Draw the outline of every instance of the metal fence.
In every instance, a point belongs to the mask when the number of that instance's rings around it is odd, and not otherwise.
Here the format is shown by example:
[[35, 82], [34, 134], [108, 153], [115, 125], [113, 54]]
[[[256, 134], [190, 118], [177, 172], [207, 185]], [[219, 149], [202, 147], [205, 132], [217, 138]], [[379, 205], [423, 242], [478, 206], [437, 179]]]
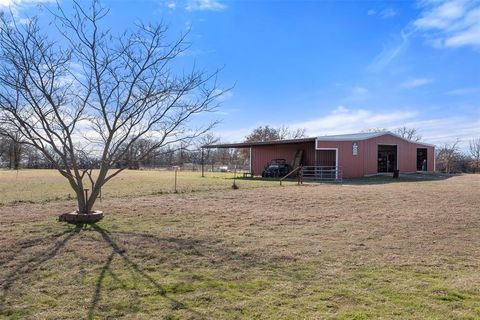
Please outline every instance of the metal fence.
[[299, 182], [301, 183], [304, 181], [327, 182], [342, 182], [342, 168], [339, 166], [303, 166], [299, 173]]

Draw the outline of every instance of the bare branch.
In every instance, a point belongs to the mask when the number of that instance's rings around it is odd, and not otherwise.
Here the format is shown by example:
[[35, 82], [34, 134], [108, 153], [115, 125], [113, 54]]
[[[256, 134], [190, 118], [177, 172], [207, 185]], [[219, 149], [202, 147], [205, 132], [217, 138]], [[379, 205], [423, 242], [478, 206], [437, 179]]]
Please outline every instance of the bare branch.
[[[0, 124], [7, 132], [16, 132], [24, 143], [40, 151], [69, 182], [76, 193], [80, 212], [87, 212], [92, 209], [100, 189], [103, 185], [128, 167], [128, 162], [122, 161], [129, 155], [134, 155], [137, 162], [141, 161], [165, 146], [190, 141], [211, 129], [215, 122], [191, 129], [189, 122], [195, 115], [216, 110], [219, 98], [226, 92], [218, 88], [217, 82], [218, 70], [210, 74], [198, 70], [195, 66], [188, 72], [174, 72], [173, 63], [191, 46], [187, 41], [188, 32], [170, 40], [167, 26], [162, 23], [154, 24], [138, 24], [129, 30], [118, 35], [103, 27], [102, 20], [109, 14], [109, 10], [93, 0], [89, 7], [75, 0], [71, 15], [58, 4], [56, 9], [48, 9], [55, 21], [54, 26], [63, 39], [59, 41], [50, 40], [47, 30], [41, 29], [39, 20], [35, 17], [24, 23], [17, 23], [15, 16], [0, 15]], [[92, 189], [88, 200], [84, 194], [84, 178]], [[137, 150], [136, 146], [147, 139], [151, 142], [148, 146]], [[117, 166], [115, 171], [109, 174], [111, 166]]]

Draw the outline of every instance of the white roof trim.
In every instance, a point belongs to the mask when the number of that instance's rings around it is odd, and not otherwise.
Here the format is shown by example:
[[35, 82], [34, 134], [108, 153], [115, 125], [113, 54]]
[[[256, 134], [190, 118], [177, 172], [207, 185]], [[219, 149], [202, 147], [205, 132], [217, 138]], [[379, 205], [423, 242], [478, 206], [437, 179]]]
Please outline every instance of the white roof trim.
[[321, 136], [316, 138], [316, 141], [358, 141], [367, 140], [378, 137], [386, 135], [390, 135], [410, 143], [427, 146], [434, 147], [436, 145], [421, 142], [417, 142], [411, 141], [389, 131], [383, 132], [362, 133], [352, 134], [335, 135], [327, 136]]

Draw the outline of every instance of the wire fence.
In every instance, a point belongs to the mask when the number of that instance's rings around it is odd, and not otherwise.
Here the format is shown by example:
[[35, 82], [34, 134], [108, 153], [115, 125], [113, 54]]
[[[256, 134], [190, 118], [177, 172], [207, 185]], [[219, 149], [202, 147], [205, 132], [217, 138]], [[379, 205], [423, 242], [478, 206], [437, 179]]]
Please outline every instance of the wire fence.
[[[235, 173], [233, 168], [223, 171], [219, 167], [217, 172], [205, 170], [203, 178], [200, 170], [188, 170], [184, 168], [172, 166], [168, 168], [154, 169], [126, 170], [106, 184], [102, 189], [101, 201], [113, 198], [180, 193], [230, 189], [236, 177], [236, 185], [240, 188], [253, 188], [277, 185], [274, 180], [243, 179], [242, 167]], [[4, 205], [16, 203], [38, 203], [68, 200], [74, 201], [76, 196], [66, 180], [56, 170], [38, 169], [27, 170], [0, 170], [0, 205]], [[85, 188], [91, 190], [91, 186], [86, 181]]]

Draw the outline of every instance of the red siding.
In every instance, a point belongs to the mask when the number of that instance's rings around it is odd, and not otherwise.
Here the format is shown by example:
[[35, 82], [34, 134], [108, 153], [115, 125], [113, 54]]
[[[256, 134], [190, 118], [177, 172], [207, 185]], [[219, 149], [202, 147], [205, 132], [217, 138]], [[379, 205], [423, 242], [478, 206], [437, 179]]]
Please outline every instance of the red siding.
[[[386, 134], [386, 135], [366, 140], [352, 141], [317, 141], [317, 148], [334, 148], [338, 149], [338, 166], [342, 167], [344, 178], [351, 178], [374, 174], [378, 173], [378, 145], [397, 145], [397, 164], [400, 172], [415, 172], [417, 168], [417, 148], [427, 148], [427, 171], [434, 171], [434, 147], [409, 142], [392, 135]], [[320, 157], [318, 152], [315, 157], [315, 142], [303, 142], [298, 143], [256, 146], [252, 146], [252, 170], [255, 175], [261, 175], [265, 165], [273, 159], [279, 158], [286, 159], [287, 163], [292, 164], [295, 154], [298, 149], [304, 150], [303, 159], [303, 165], [315, 165], [316, 159]], [[358, 155], [354, 156], [352, 151], [354, 141], [358, 145]]]
[[269, 145], [252, 147], [252, 170], [255, 175], [261, 175], [264, 168], [272, 159], [286, 159], [287, 163], [291, 165], [297, 150], [304, 149], [302, 165], [315, 165], [315, 142], [303, 142], [305, 143]]
[[336, 151], [334, 150], [317, 150], [317, 156], [316, 165], [321, 166], [336, 166]]
[[[338, 142], [336, 141], [317, 141], [317, 147], [324, 148], [338, 148], [339, 156], [339, 164], [342, 168], [344, 178], [360, 177], [365, 175], [376, 174], [377, 170], [378, 145], [384, 144], [389, 145], [397, 145], [397, 149], [398, 169], [402, 172], [416, 172], [417, 148], [427, 148], [427, 171], [434, 171], [434, 147], [409, 142], [389, 134], [367, 140]], [[352, 146], [354, 141], [358, 144], [358, 155], [354, 156], [352, 152]]]

